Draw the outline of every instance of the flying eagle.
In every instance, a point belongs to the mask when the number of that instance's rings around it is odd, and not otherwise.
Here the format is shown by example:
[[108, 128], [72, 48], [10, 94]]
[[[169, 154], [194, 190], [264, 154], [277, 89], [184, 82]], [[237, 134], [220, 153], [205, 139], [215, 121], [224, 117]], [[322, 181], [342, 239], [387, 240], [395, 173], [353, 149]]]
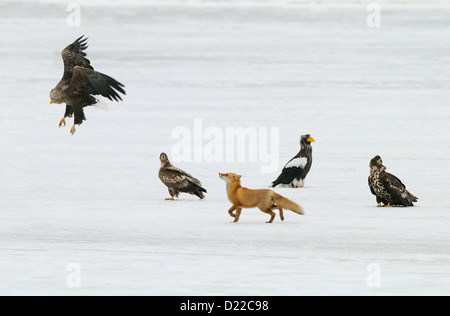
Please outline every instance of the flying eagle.
[[271, 185], [272, 189], [277, 186], [291, 188], [302, 188], [304, 185], [304, 181], [306, 177], [310, 170], [312, 163], [312, 149], [311, 142], [315, 142], [314, 138], [310, 137], [312, 136], [308, 134], [301, 136], [300, 144], [301, 148], [299, 153], [286, 164], [280, 175]]
[[380, 156], [375, 156], [370, 162], [370, 175], [368, 180], [370, 189], [374, 196], [375, 194], [378, 207], [382, 207], [381, 202], [387, 207], [396, 206], [414, 206], [412, 202], [417, 202], [418, 198], [406, 190], [406, 186], [395, 176], [385, 171], [386, 169]]
[[180, 192], [188, 193], [196, 196], [201, 199], [205, 198], [203, 193], [208, 193], [202, 186], [201, 182], [188, 173], [184, 171], [173, 166], [165, 153], [161, 153], [160, 158], [161, 166], [159, 172], [159, 178], [168, 188], [171, 198], [167, 198], [166, 200], [174, 200], [174, 196], [178, 198]]
[[63, 76], [59, 83], [50, 92], [51, 103], [61, 104], [66, 103], [66, 110], [63, 118], [60, 120], [59, 127], [66, 125], [65, 118], [74, 116], [74, 124], [70, 131], [73, 136], [76, 130], [75, 126], [81, 124], [86, 118], [84, 114], [83, 107], [96, 105], [99, 101], [95, 96], [100, 95], [107, 98], [112, 101], [117, 101], [122, 100], [118, 92], [125, 94], [124, 85], [110, 77], [94, 70], [86, 56], [85, 50], [87, 49], [87, 39], [83, 35], [62, 51], [62, 57], [64, 64], [64, 71]]

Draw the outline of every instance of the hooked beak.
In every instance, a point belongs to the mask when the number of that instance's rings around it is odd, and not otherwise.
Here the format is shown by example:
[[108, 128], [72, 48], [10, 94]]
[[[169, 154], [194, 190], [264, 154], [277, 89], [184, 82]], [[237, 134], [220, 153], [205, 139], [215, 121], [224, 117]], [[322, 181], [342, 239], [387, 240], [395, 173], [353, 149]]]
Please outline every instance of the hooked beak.
[[306, 140], [309, 142], [315, 142], [315, 139], [312, 137], [311, 137]]
[[51, 99], [50, 104], [52, 104], [56, 101], [54, 99]]

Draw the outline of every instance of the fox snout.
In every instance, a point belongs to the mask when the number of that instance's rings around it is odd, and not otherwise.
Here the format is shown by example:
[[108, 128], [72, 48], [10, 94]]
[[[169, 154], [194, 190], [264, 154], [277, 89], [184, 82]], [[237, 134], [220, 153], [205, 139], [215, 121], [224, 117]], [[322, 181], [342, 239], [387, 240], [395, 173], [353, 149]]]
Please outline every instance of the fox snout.
[[229, 182], [234, 182], [240, 180], [241, 176], [234, 173], [219, 173], [219, 177], [223, 180]]
[[227, 177], [228, 175], [229, 174], [219, 173], [219, 178], [227, 182], [231, 182], [229, 178]]

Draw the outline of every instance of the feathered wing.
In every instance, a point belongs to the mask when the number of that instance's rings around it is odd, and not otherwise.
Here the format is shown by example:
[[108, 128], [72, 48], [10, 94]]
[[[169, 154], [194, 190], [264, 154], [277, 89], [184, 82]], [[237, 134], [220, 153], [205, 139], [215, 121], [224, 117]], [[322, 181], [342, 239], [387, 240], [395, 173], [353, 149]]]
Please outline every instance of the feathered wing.
[[402, 181], [395, 176], [389, 173], [383, 172], [380, 178], [382, 181], [386, 190], [391, 196], [394, 201], [394, 204], [399, 205], [409, 206], [413, 206], [413, 202], [417, 202], [417, 197], [416, 197], [406, 190], [406, 186], [402, 182]]
[[308, 173], [311, 167], [311, 160], [306, 157], [301, 156], [297, 155], [297, 156], [293, 158], [286, 164], [278, 178], [273, 182], [271, 186], [275, 187], [280, 184], [289, 184], [296, 179], [304, 179]]
[[83, 38], [83, 35], [68, 46], [61, 53], [64, 65], [64, 71], [63, 76], [60, 83], [65, 85], [69, 85], [72, 79], [73, 75], [73, 69], [77, 66], [89, 69], [93, 69], [94, 68], [90, 65], [90, 61], [86, 58], [86, 53], [84, 52], [87, 48], [87, 38]]
[[72, 79], [68, 88], [69, 93], [77, 95], [101, 95], [107, 98], [112, 101], [113, 100], [117, 101], [122, 100], [118, 92], [126, 94], [123, 88], [124, 85], [112, 78], [99, 72], [97, 72], [90, 68], [84, 68], [77, 65], [73, 70], [73, 75]]
[[368, 184], [371, 192], [376, 198], [377, 203], [383, 203], [387, 205], [388, 203], [380, 196], [376, 193], [372, 179], [372, 178], [370, 175], [368, 178]]
[[288, 168], [284, 167], [281, 173], [277, 179], [272, 183], [272, 187], [275, 187], [280, 184], [290, 184], [297, 176], [298, 178], [299, 170], [296, 168]]
[[370, 188], [372, 194], [376, 196], [376, 193], [373, 187], [371, 176], [369, 176], [368, 179], [368, 184]]
[[204, 197], [202, 192], [207, 193], [206, 189], [203, 188], [200, 181], [188, 173], [180, 169], [176, 168], [172, 166], [162, 167], [159, 173], [159, 176], [161, 180], [169, 189], [173, 189], [180, 192], [183, 192], [197, 195], [201, 199]]

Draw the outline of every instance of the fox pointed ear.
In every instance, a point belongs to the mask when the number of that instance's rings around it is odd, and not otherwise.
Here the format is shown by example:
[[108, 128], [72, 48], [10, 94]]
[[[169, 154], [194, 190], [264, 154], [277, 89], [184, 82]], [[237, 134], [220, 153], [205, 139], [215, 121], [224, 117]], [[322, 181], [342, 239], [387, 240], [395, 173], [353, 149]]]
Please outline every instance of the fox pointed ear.
[[235, 175], [234, 177], [234, 181], [235, 179], [236, 181], [241, 179], [242, 176], [240, 175]]

